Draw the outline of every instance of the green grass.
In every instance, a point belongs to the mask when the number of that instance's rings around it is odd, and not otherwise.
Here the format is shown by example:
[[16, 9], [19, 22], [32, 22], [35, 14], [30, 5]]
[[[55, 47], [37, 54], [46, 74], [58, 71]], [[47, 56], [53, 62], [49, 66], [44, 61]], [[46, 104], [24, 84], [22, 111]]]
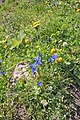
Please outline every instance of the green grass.
[[[2, 4], [0, 8], [0, 60], [2, 60], [2, 63], [0, 63], [0, 72], [5, 71], [5, 75], [0, 74], [0, 101], [1, 99], [0, 106], [1, 109], [0, 114], [0, 119], [3, 120], [12, 120], [12, 114], [15, 110], [15, 106], [20, 103], [20, 104], [23, 103], [26, 107], [26, 112], [28, 116], [32, 116], [32, 120], [51, 120], [55, 119], [60, 120], [69, 120], [70, 116], [72, 116], [75, 110], [75, 106], [72, 101], [73, 101], [73, 99], [68, 90], [70, 84], [74, 84], [75, 85], [80, 86], [80, 73], [79, 75], [80, 69], [80, 46], [80, 33], [79, 35], [80, 27], [80, 21], [79, 23], [80, 17], [80, 13], [76, 13], [77, 9], [80, 9], [80, 2], [75, 2], [75, 0], [69, 1], [71, 0], [58, 0], [58, 5], [54, 5], [55, 0], [51, 0], [48, 4], [46, 1], [36, 0], [30, 0], [30, 2], [29, 2], [25, 0], [15, 0], [17, 1], [11, 0], [7, 0]], [[12, 88], [12, 97], [10, 94], [7, 98], [7, 96], [10, 92], [10, 86], [9, 79], [12, 77], [13, 71], [17, 63], [22, 62], [22, 61], [27, 62], [29, 66], [28, 69], [30, 76], [25, 85], [23, 81], [24, 78], [21, 78], [20, 83], [18, 80], [16, 84], [17, 85]], [[36, 66], [37, 71], [39, 75], [37, 78], [33, 76], [33, 74], [30, 67], [30, 64], [35, 62], [34, 58], [39, 55], [40, 51], [42, 54], [42, 65], [40, 66]], [[52, 56], [51, 51], [52, 48], [54, 48], [58, 57], [62, 57], [63, 61], [59, 63], [57, 59], [52, 63], [51, 64], [49, 60]], [[37, 21], [40, 20], [40, 23], [38, 31], [34, 28], [33, 27], [33, 23]], [[42, 82], [42, 86], [40, 88], [37, 84], [39, 81]], [[12, 100], [14, 101], [14, 105], [10, 108], [10, 104]], [[25, 42], [28, 38], [29, 42], [25, 44]], [[67, 44], [65, 47], [63, 44], [65, 41]], [[39, 48], [35, 48], [38, 44]], [[45, 101], [46, 105], [42, 102], [43, 101]], [[62, 52], [60, 52], [60, 49], [62, 49]], [[19, 99], [16, 98], [19, 97]]]

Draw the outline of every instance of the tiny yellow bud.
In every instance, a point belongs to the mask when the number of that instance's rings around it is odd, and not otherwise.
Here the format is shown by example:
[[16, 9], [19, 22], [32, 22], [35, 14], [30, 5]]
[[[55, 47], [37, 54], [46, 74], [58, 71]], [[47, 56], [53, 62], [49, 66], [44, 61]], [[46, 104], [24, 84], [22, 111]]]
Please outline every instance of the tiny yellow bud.
[[4, 48], [7, 48], [7, 45], [4, 45]]
[[58, 51], [62, 52], [64, 50], [61, 49]]
[[78, 8], [76, 12], [80, 12], [80, 8], [79, 10]]
[[51, 54], [57, 53], [56, 52], [56, 51], [53, 47], [51, 50]]
[[49, 2], [47, 1], [44, 3], [47, 4]]
[[30, 42], [29, 41], [28, 39], [25, 39], [25, 42], [26, 44]]
[[78, 58], [75, 60], [78, 62], [80, 62], [80, 59]]
[[75, 60], [78, 61], [78, 58]]
[[41, 47], [39, 46], [38, 44], [36, 47], [37, 49]]
[[59, 61], [57, 62], [62, 62], [63, 60], [62, 56], [61, 58], [60, 56], [57, 60]]

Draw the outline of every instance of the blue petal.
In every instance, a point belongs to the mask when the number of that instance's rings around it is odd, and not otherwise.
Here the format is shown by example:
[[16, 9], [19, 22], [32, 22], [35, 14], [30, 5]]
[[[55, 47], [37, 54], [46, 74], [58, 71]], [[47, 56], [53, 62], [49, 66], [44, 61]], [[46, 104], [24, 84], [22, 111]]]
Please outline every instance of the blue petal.
[[3, 71], [0, 73], [3, 75], [5, 75], [5, 72]]
[[55, 1], [54, 4], [57, 5], [58, 5], [58, 1]]
[[36, 71], [36, 67], [35, 69], [33, 66], [32, 71]]
[[42, 65], [42, 64], [41, 60], [38, 60], [37, 63], [38, 65]]
[[37, 71], [33, 71], [33, 74], [36, 75]]
[[3, 60], [0, 60], [0, 64], [2, 61]]
[[40, 52], [39, 56], [42, 57], [42, 53]]
[[30, 65], [30, 67], [31, 69], [35, 67], [35, 63], [34, 63]]
[[32, 70], [33, 74], [36, 75], [37, 71], [35, 67], [33, 67]]
[[58, 57], [58, 55], [52, 55], [52, 59], [56, 60]]
[[55, 59], [50, 58], [50, 59], [51, 64], [54, 60]]
[[33, 59], [36, 61], [40, 60], [39, 59], [38, 55], [36, 58]]
[[38, 82], [38, 86], [41, 87], [42, 86], [42, 82]]

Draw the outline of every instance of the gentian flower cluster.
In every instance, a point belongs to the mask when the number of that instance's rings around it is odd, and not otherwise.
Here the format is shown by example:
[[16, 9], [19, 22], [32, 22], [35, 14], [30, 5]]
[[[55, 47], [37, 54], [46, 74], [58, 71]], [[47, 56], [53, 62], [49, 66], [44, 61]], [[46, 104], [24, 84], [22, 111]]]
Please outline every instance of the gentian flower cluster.
[[36, 68], [36, 64], [34, 63], [30, 65], [30, 69], [31, 68], [34, 75], [36, 76], [37, 71]]
[[41, 62], [42, 54], [41, 52], [39, 55], [39, 57], [38, 55], [35, 59], [34, 57], [35, 63], [33, 63], [30, 65], [30, 69], [31, 68], [34, 75], [35, 76], [36, 76], [37, 70], [36, 71], [36, 66], [38, 66], [42, 65], [42, 60]]

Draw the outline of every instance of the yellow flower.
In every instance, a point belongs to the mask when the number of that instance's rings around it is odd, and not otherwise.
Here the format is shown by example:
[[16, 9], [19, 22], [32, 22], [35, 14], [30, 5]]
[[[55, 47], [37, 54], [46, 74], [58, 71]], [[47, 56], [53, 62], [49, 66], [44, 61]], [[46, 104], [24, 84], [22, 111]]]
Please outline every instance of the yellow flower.
[[40, 24], [40, 20], [39, 20], [35, 22], [34, 21], [33, 25]]
[[40, 24], [38, 23], [34, 25], [33, 24], [33, 28], [38, 28]]
[[57, 60], [59, 61], [57, 62], [62, 62], [63, 60], [62, 56], [61, 58], [60, 56]]
[[75, 60], [78, 61], [78, 58]]
[[62, 52], [64, 50], [61, 49], [58, 51]]
[[7, 48], [7, 45], [4, 45], [4, 48]]
[[46, 1], [45, 4], [47, 4], [47, 5], [51, 2]]
[[25, 39], [25, 43], [28, 44], [29, 42], [29, 40], [27, 39]]
[[33, 28], [36, 28], [38, 31], [38, 28], [40, 24], [40, 20], [37, 21], [33, 23]]
[[44, 3], [47, 4], [49, 2], [47, 1]]
[[75, 60], [78, 62], [80, 62], [80, 59], [78, 58]]
[[56, 51], [53, 47], [51, 50], [51, 54], [57, 53], [56, 52]]
[[79, 10], [78, 8], [76, 12], [80, 12], [80, 8]]
[[41, 47], [39, 46], [38, 44], [36, 47], [37, 49]]
[[41, 100], [41, 103], [43, 106], [47, 106], [48, 104], [49, 103], [45, 100]]

